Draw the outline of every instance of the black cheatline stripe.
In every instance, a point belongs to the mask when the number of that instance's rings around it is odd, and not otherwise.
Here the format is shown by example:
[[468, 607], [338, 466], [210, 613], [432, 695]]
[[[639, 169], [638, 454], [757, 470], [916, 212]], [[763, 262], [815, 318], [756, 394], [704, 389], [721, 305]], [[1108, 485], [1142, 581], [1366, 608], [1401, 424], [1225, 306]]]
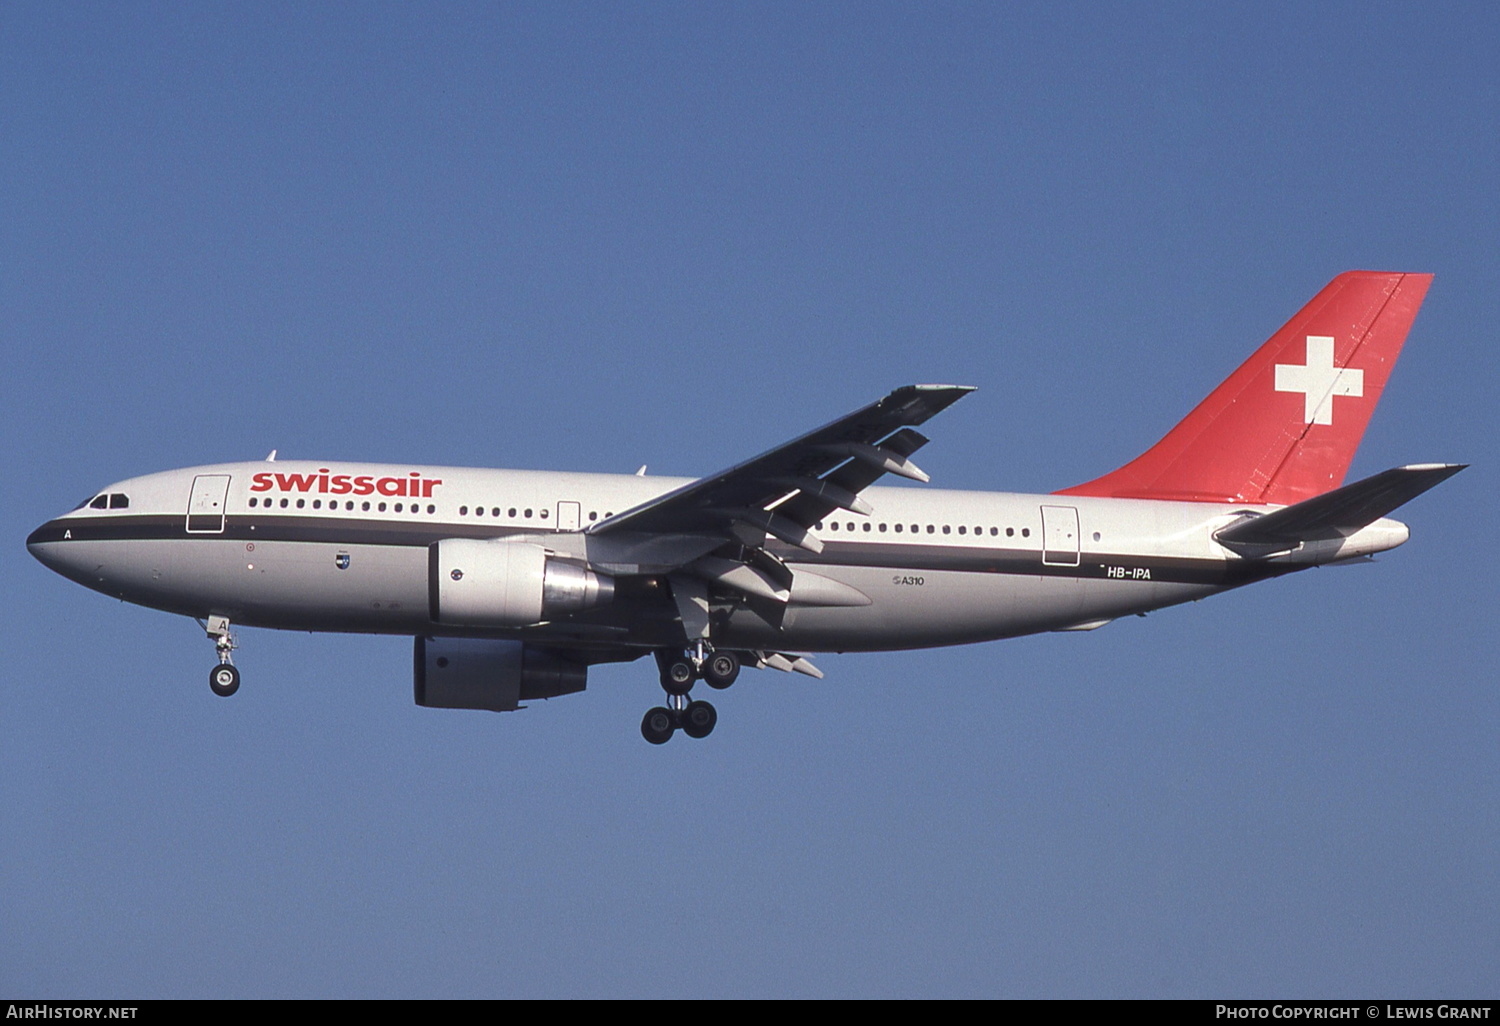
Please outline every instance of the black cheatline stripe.
[[[1244, 583], [1279, 575], [1304, 567], [1169, 556], [1107, 553], [1086, 553], [1077, 566], [1045, 564], [1038, 550], [982, 548], [955, 546], [826, 543], [821, 555], [798, 550], [779, 553], [791, 563], [804, 565], [853, 566], [919, 570], [988, 573], [1108, 580], [1148, 580], [1157, 582], [1219, 585]], [[1128, 576], [1137, 570], [1150, 572], [1149, 578]], [[1127, 576], [1118, 576], [1119, 569], [1124, 567]]]
[[[1156, 582], [1235, 586], [1305, 568], [1293, 565], [1132, 554], [1086, 553], [1079, 566], [1046, 565], [1039, 550], [963, 546], [826, 541], [822, 554], [777, 545], [776, 552], [794, 566], [839, 566], [1100, 579], [1147, 580]], [[223, 540], [425, 547], [445, 538], [491, 538], [497, 533], [493, 527], [435, 522], [421, 518], [410, 521], [371, 521], [355, 518], [274, 516], [262, 518], [228, 516], [223, 533], [186, 534], [184, 516], [146, 516], [69, 517], [49, 522], [32, 533], [27, 544], [62, 541], [64, 532], [71, 531], [73, 540]], [[1110, 576], [1121, 567], [1129, 573], [1149, 570], [1149, 578]]]
[[[409, 520], [370, 521], [366, 519], [298, 516], [264, 517], [228, 516], [223, 530], [215, 533], [186, 532], [184, 517], [155, 515], [122, 517], [60, 518], [34, 530], [27, 543], [61, 541], [65, 531], [71, 531], [73, 540], [232, 540], [262, 542], [282, 541], [422, 547], [440, 539], [455, 537], [489, 538], [497, 534], [493, 526], [453, 524], [430, 520], [426, 514], [416, 514]], [[532, 530], [525, 533], [549, 533]]]

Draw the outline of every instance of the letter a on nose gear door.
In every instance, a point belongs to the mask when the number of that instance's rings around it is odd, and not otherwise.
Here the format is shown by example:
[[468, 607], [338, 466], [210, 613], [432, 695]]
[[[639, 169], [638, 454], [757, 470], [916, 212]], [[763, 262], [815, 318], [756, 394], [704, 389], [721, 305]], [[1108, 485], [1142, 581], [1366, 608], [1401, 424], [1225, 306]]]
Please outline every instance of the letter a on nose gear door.
[[187, 533], [222, 533], [225, 525], [225, 504], [231, 475], [198, 475], [194, 480], [187, 513], [186, 528]]

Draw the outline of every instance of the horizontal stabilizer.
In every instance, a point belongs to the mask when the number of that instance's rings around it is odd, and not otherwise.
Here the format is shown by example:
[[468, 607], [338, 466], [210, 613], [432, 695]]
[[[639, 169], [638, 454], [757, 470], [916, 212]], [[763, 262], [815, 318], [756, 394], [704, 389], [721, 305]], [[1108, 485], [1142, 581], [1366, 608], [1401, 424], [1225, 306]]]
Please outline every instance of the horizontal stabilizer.
[[1226, 545], [1277, 545], [1350, 534], [1374, 522], [1465, 468], [1465, 464], [1424, 464], [1395, 468], [1264, 515], [1242, 519], [1217, 532], [1215, 539]]

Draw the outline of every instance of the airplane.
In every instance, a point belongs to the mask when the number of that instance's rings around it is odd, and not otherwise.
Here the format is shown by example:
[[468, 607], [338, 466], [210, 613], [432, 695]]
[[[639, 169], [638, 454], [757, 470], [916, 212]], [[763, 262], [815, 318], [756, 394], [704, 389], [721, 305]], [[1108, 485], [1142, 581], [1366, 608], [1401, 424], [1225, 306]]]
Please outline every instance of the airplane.
[[1464, 468], [1462, 464], [1407, 464], [1346, 485], [1344, 477], [1433, 276], [1352, 270], [1335, 278], [1166, 435], [1136, 459], [1094, 480], [1043, 495], [872, 486], [887, 474], [927, 483], [912, 456], [929, 441], [917, 428], [974, 389], [963, 385], [911, 385], [748, 461], [699, 479], [628, 475], [277, 460], [220, 464], [145, 475], [110, 485], [30, 534], [27, 549], [50, 570], [111, 597], [197, 618], [217, 650], [209, 687], [226, 698], [240, 687], [232, 626], [413, 636], [413, 694], [419, 707], [504, 711], [585, 689], [590, 666], [654, 656], [666, 699], [644, 715], [640, 731], [652, 744], [711, 734], [719, 718], [713, 705], [690, 694], [696, 681], [724, 690], [746, 666], [821, 675], [812, 653], [911, 649], [982, 642], [1048, 631], [1079, 631], [1311, 567], [1366, 558], [1406, 542], [1409, 528], [1386, 515]]

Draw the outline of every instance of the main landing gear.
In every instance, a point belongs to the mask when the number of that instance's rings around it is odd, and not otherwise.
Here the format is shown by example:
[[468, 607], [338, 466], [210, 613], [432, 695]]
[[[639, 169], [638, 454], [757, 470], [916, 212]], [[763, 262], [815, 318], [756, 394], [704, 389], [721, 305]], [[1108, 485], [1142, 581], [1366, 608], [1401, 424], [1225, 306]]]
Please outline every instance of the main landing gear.
[[679, 727], [691, 738], [704, 738], [712, 732], [717, 722], [717, 712], [709, 702], [689, 699], [689, 694], [695, 682], [701, 679], [717, 690], [729, 687], [739, 675], [740, 660], [734, 653], [726, 651], [710, 651], [701, 640], [691, 652], [662, 650], [656, 653], [662, 687], [668, 696], [668, 706], [649, 709], [643, 719], [641, 728], [643, 737], [652, 744], [665, 744]]
[[240, 673], [232, 663], [231, 652], [237, 646], [230, 631], [230, 625], [228, 619], [222, 616], [210, 616], [205, 626], [206, 635], [214, 641], [220, 663], [209, 672], [209, 685], [215, 695], [227, 698], [236, 693], [240, 685]]

